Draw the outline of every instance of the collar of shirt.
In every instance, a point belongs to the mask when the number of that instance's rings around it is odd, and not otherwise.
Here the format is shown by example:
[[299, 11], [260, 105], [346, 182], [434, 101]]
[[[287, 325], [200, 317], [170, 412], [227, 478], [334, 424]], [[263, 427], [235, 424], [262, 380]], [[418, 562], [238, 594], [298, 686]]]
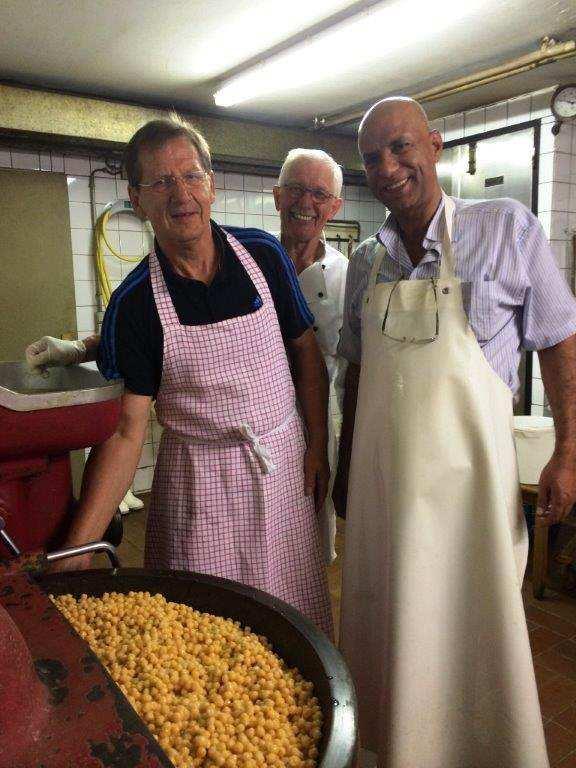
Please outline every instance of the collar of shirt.
[[212, 234], [219, 262], [218, 269], [209, 287], [201, 281], [186, 277], [175, 272], [170, 262], [162, 250], [157, 240], [154, 240], [155, 251], [161, 266], [164, 278], [169, 283], [173, 285], [182, 285], [197, 284], [206, 288], [212, 287], [232, 279], [234, 274], [235, 259], [234, 259], [227, 241], [224, 232], [215, 222], [211, 221]]
[[[326, 255], [326, 238], [323, 230], [318, 243], [320, 252], [314, 262], [321, 262], [325, 259]], [[281, 232], [272, 232], [273, 236], [277, 238], [282, 243], [282, 237]]]
[[[377, 240], [385, 247], [389, 257], [399, 265], [402, 273], [410, 274], [416, 268], [412, 262], [401, 239], [399, 228], [395, 218], [391, 212], [376, 235]], [[443, 197], [430, 223], [422, 243], [427, 252], [417, 266], [427, 263], [440, 261], [442, 247], [442, 233], [441, 229], [442, 215], [444, 208], [444, 199]]]

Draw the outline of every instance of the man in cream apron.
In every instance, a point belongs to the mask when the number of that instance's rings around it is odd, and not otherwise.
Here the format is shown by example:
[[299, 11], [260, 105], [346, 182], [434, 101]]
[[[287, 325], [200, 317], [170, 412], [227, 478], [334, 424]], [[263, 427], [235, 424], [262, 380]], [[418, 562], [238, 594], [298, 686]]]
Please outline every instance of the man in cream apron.
[[[512, 428], [512, 391], [516, 385], [520, 343], [541, 350], [541, 367], [556, 420], [560, 444], [543, 476], [540, 490], [552, 517], [563, 514], [575, 498], [573, 418], [576, 304], [553, 262], [537, 220], [519, 204], [503, 200], [467, 205], [443, 195], [434, 172], [442, 144], [439, 134], [429, 130], [423, 110], [410, 99], [391, 99], [378, 103], [364, 116], [358, 143], [371, 189], [393, 213], [376, 236], [360, 246], [349, 267], [341, 351], [348, 360], [341, 459], [333, 498], [341, 511], [347, 484], [346, 458], [356, 409], [348, 494], [340, 643], [357, 685], [362, 743], [382, 768], [548, 768], [548, 761], [521, 593], [528, 543], [521, 507]], [[548, 289], [555, 298], [546, 304]]]
[[[293, 261], [302, 291], [314, 318], [313, 328], [327, 367], [330, 389], [329, 399], [328, 446], [330, 465], [335, 470], [340, 427], [343, 386], [346, 362], [337, 352], [343, 314], [345, 283], [349, 259], [325, 240], [323, 229], [327, 222], [336, 216], [342, 204], [341, 194], [343, 180], [342, 169], [331, 156], [321, 150], [299, 148], [289, 151], [280, 172], [279, 183], [274, 189], [275, 204], [281, 218], [280, 240]], [[335, 558], [336, 517], [330, 491], [319, 517], [325, 561], [329, 565]]]

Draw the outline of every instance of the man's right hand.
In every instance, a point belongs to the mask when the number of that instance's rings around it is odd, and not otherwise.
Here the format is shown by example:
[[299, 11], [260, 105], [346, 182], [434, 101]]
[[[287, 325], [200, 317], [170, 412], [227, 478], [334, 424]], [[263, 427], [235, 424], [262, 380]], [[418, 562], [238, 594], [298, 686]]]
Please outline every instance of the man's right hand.
[[45, 336], [31, 344], [26, 348], [25, 353], [26, 361], [31, 371], [35, 373], [39, 373], [47, 367], [73, 365], [83, 362], [86, 358], [86, 348], [83, 342], [79, 340], [73, 341], [66, 341], [49, 336]]

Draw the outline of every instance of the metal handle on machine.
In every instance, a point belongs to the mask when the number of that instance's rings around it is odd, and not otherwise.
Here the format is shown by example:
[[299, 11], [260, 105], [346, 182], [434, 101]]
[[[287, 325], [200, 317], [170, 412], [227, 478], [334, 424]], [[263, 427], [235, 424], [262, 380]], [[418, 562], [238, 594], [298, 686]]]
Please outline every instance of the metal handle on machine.
[[98, 541], [74, 547], [70, 547], [65, 549], [47, 554], [46, 559], [48, 563], [80, 555], [96, 552], [105, 552], [108, 556], [114, 568], [120, 568], [120, 562], [115, 547], [108, 542], [102, 541]]
[[[120, 562], [115, 547], [107, 541], [98, 541], [74, 547], [72, 547], [46, 554], [46, 562], [50, 563], [67, 558], [94, 552], [105, 552], [108, 556], [112, 564], [113, 568], [120, 568]], [[14, 556], [18, 557], [22, 554], [17, 546], [5, 529], [5, 519], [0, 515], [0, 539]]]
[[16, 556], [20, 556], [21, 552], [15, 543], [11, 538], [5, 529], [5, 523], [4, 519], [0, 515], [0, 539], [6, 546], [11, 553]]

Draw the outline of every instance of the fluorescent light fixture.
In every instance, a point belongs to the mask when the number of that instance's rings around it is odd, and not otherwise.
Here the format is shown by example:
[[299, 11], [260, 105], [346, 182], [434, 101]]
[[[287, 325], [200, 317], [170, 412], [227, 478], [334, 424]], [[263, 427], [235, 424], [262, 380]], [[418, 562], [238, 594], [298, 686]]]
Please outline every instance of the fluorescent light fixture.
[[228, 107], [269, 94], [300, 89], [305, 86], [350, 72], [377, 59], [382, 59], [410, 44], [421, 42], [429, 44], [434, 33], [447, 31], [466, 16], [470, 16], [481, 5], [486, 5], [486, 0], [436, 0], [398, 0], [392, 3], [378, 4], [284, 51], [230, 79], [213, 95], [217, 106]]

